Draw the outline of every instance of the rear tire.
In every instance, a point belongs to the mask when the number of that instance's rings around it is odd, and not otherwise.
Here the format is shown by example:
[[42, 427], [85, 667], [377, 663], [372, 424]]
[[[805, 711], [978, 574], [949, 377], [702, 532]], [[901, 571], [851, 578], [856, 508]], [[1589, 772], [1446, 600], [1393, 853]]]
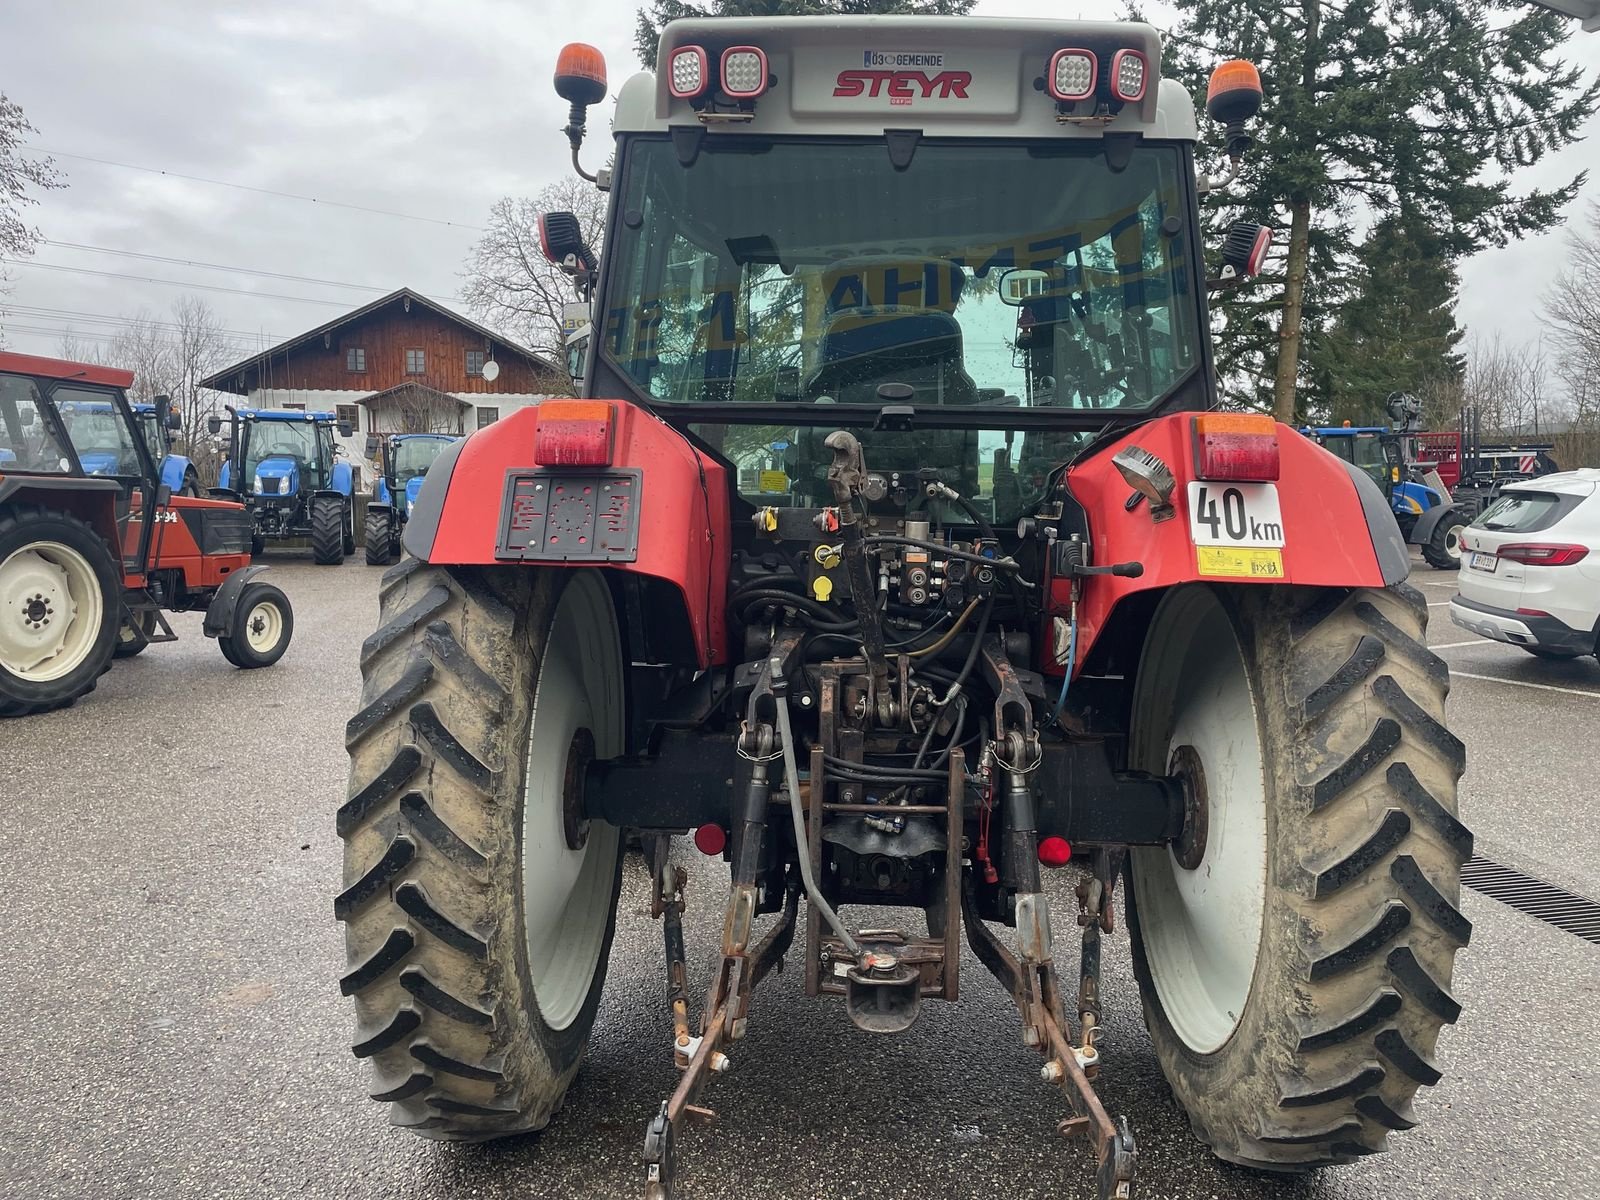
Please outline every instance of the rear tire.
[[338, 498], [318, 496], [311, 499], [310, 525], [313, 560], [318, 565], [341, 565], [345, 556], [344, 506]]
[[287, 597], [278, 587], [267, 583], [253, 582], [244, 587], [235, 606], [231, 635], [218, 636], [219, 647], [225, 658], [236, 667], [246, 670], [258, 669], [273, 665], [284, 655], [291, 640], [294, 626], [292, 609]]
[[[1460, 1007], [1448, 991], [1455, 951], [1469, 940], [1470, 926], [1459, 909], [1459, 867], [1471, 853], [1471, 835], [1454, 816], [1464, 748], [1442, 725], [1448, 671], [1423, 643], [1427, 604], [1411, 587], [1380, 590], [1185, 587], [1168, 594], [1158, 610], [1140, 664], [1130, 765], [1165, 773], [1184, 745], [1196, 752], [1210, 799], [1206, 841], [1188, 869], [1170, 848], [1136, 849], [1130, 856], [1127, 913], [1147, 1026], [1166, 1077], [1199, 1139], [1226, 1161], [1275, 1170], [1303, 1170], [1383, 1150], [1388, 1132], [1416, 1124], [1410, 1097], [1440, 1076], [1430, 1060], [1442, 1025], [1455, 1021]], [[1228, 719], [1226, 698], [1242, 689], [1244, 720]]]
[[354, 505], [353, 501], [347, 498], [344, 503], [344, 527], [342, 549], [345, 556], [351, 556], [356, 553], [357, 547], [355, 532]]
[[202, 495], [197, 475], [191, 471], [185, 475], [179, 495], [192, 498], [198, 498]]
[[363, 645], [363, 707], [347, 725], [351, 799], [338, 811], [337, 830], [345, 842], [344, 890], [335, 901], [335, 915], [346, 924], [347, 971], [340, 988], [356, 1005], [355, 1055], [373, 1062], [373, 1098], [391, 1104], [391, 1122], [433, 1139], [480, 1140], [543, 1128], [560, 1103], [579, 1066], [604, 983], [620, 879], [620, 831], [599, 821], [577, 824], [585, 756], [612, 757], [623, 750], [622, 655], [610, 593], [596, 571], [442, 569], [412, 558], [384, 574], [379, 629]]
[[393, 559], [393, 551], [390, 510], [385, 508], [369, 507], [366, 514], [364, 534], [366, 563], [370, 566], [388, 565]]
[[109, 668], [121, 618], [122, 577], [120, 566], [99, 534], [76, 517], [46, 509], [19, 506], [0, 513], [0, 716], [20, 716], [66, 706], [93, 690], [100, 676]]
[[113, 658], [120, 660], [134, 657], [146, 650], [157, 627], [156, 617], [153, 612], [146, 611], [138, 614], [128, 614], [119, 627], [118, 634], [113, 650]]
[[265, 547], [265, 540], [260, 534], [253, 534], [251, 540], [251, 555], [252, 559], [257, 558], [263, 555]]
[[1434, 530], [1428, 544], [1422, 547], [1423, 556], [1430, 566], [1442, 570], [1460, 570], [1462, 555], [1459, 532], [1469, 523], [1458, 513], [1453, 513], [1442, 518]]

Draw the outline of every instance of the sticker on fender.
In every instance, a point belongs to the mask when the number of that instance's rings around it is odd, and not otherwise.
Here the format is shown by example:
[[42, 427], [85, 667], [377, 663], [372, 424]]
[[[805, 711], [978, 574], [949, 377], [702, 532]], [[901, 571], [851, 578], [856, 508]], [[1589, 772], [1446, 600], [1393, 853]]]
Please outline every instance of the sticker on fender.
[[1254, 578], [1284, 578], [1281, 550], [1270, 548], [1234, 548], [1223, 546], [1196, 546], [1198, 573], [1205, 576]]
[[1221, 483], [1196, 480], [1188, 482], [1188, 500], [1191, 537], [1196, 546], [1198, 572], [1202, 575], [1242, 578], [1284, 578], [1281, 548], [1285, 544], [1282, 516], [1276, 486], [1270, 483]]

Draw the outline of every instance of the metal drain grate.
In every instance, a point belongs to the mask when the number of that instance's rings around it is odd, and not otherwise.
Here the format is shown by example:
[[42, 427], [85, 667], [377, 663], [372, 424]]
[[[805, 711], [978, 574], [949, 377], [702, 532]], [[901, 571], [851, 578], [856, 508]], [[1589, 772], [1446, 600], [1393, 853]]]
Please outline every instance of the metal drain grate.
[[1600, 944], [1600, 903], [1509, 867], [1475, 855], [1462, 868], [1461, 881], [1469, 887], [1585, 940]]

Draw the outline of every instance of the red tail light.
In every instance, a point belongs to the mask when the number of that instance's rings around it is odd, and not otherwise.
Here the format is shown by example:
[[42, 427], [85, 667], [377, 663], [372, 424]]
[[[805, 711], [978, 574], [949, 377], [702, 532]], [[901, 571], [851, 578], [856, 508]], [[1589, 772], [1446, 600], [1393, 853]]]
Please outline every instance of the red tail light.
[[1542, 565], [1561, 566], [1574, 564], [1586, 558], [1590, 549], [1584, 545], [1544, 543], [1519, 543], [1500, 546], [1495, 552], [1500, 557], [1528, 565]]
[[1198, 479], [1220, 481], [1277, 481], [1280, 470], [1280, 455], [1276, 421], [1266, 415], [1227, 413], [1202, 413], [1193, 418], [1195, 472]]
[[1048, 836], [1038, 842], [1037, 855], [1041, 865], [1051, 868], [1058, 868], [1067, 865], [1071, 858], [1071, 848], [1067, 840], [1057, 836]]
[[577, 400], [563, 401], [546, 401], [539, 406], [534, 448], [534, 461], [541, 466], [610, 466], [612, 458], [615, 406], [609, 402]]
[[709, 857], [722, 855], [727, 843], [727, 833], [718, 824], [708, 823], [697, 828], [694, 833], [694, 843], [701, 853]]

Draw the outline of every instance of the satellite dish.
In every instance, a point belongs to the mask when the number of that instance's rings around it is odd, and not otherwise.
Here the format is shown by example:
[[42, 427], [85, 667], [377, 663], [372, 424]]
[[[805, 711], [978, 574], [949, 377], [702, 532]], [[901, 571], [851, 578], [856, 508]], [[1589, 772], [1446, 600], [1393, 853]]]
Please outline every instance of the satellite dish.
[[485, 381], [492, 382], [497, 379], [500, 372], [499, 366], [497, 362], [491, 359], [483, 363], [482, 372], [482, 376]]

